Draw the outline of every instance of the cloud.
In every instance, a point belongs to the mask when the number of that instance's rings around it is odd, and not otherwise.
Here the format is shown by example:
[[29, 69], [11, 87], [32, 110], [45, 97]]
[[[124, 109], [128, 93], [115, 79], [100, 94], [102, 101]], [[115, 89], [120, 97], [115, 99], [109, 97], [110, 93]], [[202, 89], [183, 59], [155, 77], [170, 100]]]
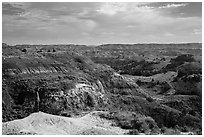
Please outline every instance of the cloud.
[[115, 35], [115, 33], [113, 32], [103, 32], [100, 34], [105, 35]]
[[89, 33], [85, 32], [80, 33], [85, 36], [89, 36]]
[[197, 35], [201, 35], [202, 34], [202, 30], [200, 29], [193, 29], [193, 33], [191, 34]]
[[90, 31], [88, 30], [92, 30], [96, 28], [97, 27], [97, 23], [95, 21], [91, 20], [83, 20], [81, 21], [82, 27], [80, 28]]
[[21, 14], [25, 12], [25, 10], [17, 6], [21, 6], [19, 5], [6, 3], [2, 3], [2, 14], [5, 15], [17, 15]]
[[167, 32], [163, 35], [168, 36], [174, 36], [174, 34], [172, 33]]
[[188, 5], [188, 3], [174, 4], [175, 3], [171, 4], [167, 4], [163, 6], [162, 6], [157, 7], [161, 9], [168, 8], [173, 8], [182, 7]]
[[99, 13], [102, 14], [104, 14], [112, 16], [118, 14], [127, 12], [131, 12], [135, 10], [136, 9], [141, 9], [146, 8], [144, 9], [153, 8], [146, 5], [150, 4], [151, 3], [139, 2], [126, 3], [124, 2], [121, 3], [117, 2], [106, 2], [108, 3], [103, 3], [101, 4], [99, 9], [95, 10]]
[[147, 42], [175, 41], [188, 40], [200, 41], [201, 32], [197, 30], [202, 27], [201, 3], [151, 3], [123, 2], [95, 3], [89, 2], [85, 3], [79, 2], [74, 3], [70, 2], [66, 3], [51, 3], [48, 2], [44, 3], [3, 3], [8, 5], [4, 6], [2, 20], [3, 40], [7, 40], [18, 41], [18, 38], [27, 41], [36, 41], [34, 40], [49, 42], [53, 42], [55, 39], [69, 42], [92, 43], [96, 42], [100, 43], [117, 42], [115, 43], [126, 42], [128, 43]]
[[125, 3], [105, 3], [101, 5], [100, 9], [97, 10], [98, 13], [110, 15], [114, 15], [118, 13], [118, 12], [122, 12], [126, 11], [126, 8], [127, 4]]

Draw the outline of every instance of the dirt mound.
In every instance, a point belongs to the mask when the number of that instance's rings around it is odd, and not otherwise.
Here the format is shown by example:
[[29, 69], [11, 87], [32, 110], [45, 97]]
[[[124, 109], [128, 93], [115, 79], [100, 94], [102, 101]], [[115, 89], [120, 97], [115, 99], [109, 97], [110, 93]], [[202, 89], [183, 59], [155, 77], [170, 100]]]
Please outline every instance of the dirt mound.
[[19, 134], [32, 134], [49, 135], [47, 134], [54, 135], [66, 134], [77, 135], [105, 135], [103, 134], [110, 135], [123, 134], [125, 130], [119, 129], [121, 128], [111, 126], [112, 122], [104, 119], [101, 119], [97, 114], [101, 112], [92, 112], [82, 117], [76, 118], [71, 118], [53, 115], [41, 112], [37, 112], [39, 113], [34, 113], [27, 117], [23, 119], [17, 120], [12, 121], [3, 123], [2, 130], [2, 134], [4, 135]]

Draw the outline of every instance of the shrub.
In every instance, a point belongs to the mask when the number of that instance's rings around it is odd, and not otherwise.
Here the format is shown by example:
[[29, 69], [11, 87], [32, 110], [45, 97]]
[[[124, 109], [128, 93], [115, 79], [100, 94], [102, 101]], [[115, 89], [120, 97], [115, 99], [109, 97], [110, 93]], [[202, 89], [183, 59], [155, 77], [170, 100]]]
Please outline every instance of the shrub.
[[164, 135], [180, 135], [181, 133], [179, 130], [170, 128], [165, 128], [164, 133]]
[[21, 51], [26, 53], [27, 51], [28, 50], [24, 49]]
[[194, 62], [190, 63], [189, 63], [179, 66], [178, 71], [178, 76], [176, 77], [180, 77], [179, 78], [184, 76], [187, 75], [198, 74], [202, 74], [202, 65], [198, 63]]
[[90, 107], [94, 107], [95, 106], [95, 102], [93, 97], [87, 92], [84, 93], [85, 99], [85, 104]]
[[180, 55], [170, 61], [181, 62], [194, 62], [195, 60], [193, 55], [189, 54], [182, 54], [184, 55]]
[[147, 97], [146, 100], [149, 102], [153, 102], [155, 100], [151, 97]]
[[125, 134], [130, 135], [139, 135], [139, 131], [136, 129], [132, 129], [134, 130], [131, 130], [127, 133]]

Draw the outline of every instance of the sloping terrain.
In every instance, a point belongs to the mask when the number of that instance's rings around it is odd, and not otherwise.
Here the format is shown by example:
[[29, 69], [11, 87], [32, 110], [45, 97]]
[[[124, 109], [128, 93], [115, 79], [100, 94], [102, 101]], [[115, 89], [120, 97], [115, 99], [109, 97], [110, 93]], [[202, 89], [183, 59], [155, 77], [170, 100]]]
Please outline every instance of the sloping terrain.
[[[193, 132], [193, 134], [201, 134], [202, 130], [202, 65], [200, 49], [201, 44], [167, 45], [115, 45], [103, 45], [95, 47], [88, 47], [84, 45], [24, 45], [10, 46], [3, 43], [2, 52], [2, 120], [6, 126], [6, 122], [21, 119], [19, 123], [24, 123], [24, 118], [30, 120], [31, 117], [39, 116], [37, 119], [45, 116], [52, 117], [50, 114], [59, 116], [65, 116], [59, 118], [68, 120], [67, 127], [75, 117], [80, 116], [78, 123], [83, 123], [83, 114], [92, 115], [92, 111], [100, 111], [97, 116], [104, 119], [110, 120], [115, 127], [124, 129], [126, 134], [179, 134], [183, 132]], [[61, 128], [51, 134], [80, 134], [75, 132], [64, 132]], [[33, 130], [33, 126], [29, 131], [33, 134], [48, 134], [48, 131]], [[100, 134], [103, 132], [94, 129], [94, 131], [90, 130], [83, 134]], [[39, 93], [39, 105], [35, 102]], [[4, 129], [13, 128], [10, 124]], [[34, 113], [40, 109], [41, 113]], [[56, 128], [59, 123], [53, 126]], [[112, 135], [112, 131], [107, 133]], [[50, 125], [42, 124], [49, 127]]]
[[5, 135], [11, 135], [15, 134], [20, 135], [27, 134], [27, 135], [31, 134], [38, 135], [68, 135], [66, 134], [73, 135], [112, 135], [123, 134], [126, 132], [120, 128], [111, 126], [112, 122], [108, 120], [100, 118], [97, 114], [101, 112], [92, 112], [82, 117], [75, 118], [71, 118], [59, 116], [48, 114], [41, 112], [37, 112], [39, 113], [34, 113], [29, 116], [25, 118], [20, 120], [16, 120], [9, 122], [3, 123], [2, 130], [2, 134]]
[[[95, 64], [90, 60], [86, 58], [75, 53], [65, 52], [44, 53], [40, 54], [37, 53], [33, 54], [32, 52], [26, 53], [17, 54], [14, 56], [7, 55], [3, 56], [3, 83], [5, 90], [3, 90], [3, 107], [15, 107], [17, 111], [16, 113], [22, 113], [27, 115], [34, 111], [35, 99], [35, 93], [38, 92], [40, 96], [41, 102], [40, 108], [46, 112], [51, 112], [52, 114], [56, 114], [63, 113], [67, 111], [76, 109], [87, 110], [94, 108], [96, 106], [101, 105], [105, 103], [106, 98], [104, 95], [104, 90], [100, 80], [96, 78], [94, 73], [98, 74], [99, 69], [100, 67], [100, 71], [113, 71], [112, 69], [103, 65], [99, 65]], [[12, 100], [8, 103], [13, 105], [7, 105], [7, 95], [10, 95], [11, 99]], [[8, 117], [8, 119], [13, 118], [7, 115], [3, 115]], [[8, 109], [5, 109], [6, 114]]]

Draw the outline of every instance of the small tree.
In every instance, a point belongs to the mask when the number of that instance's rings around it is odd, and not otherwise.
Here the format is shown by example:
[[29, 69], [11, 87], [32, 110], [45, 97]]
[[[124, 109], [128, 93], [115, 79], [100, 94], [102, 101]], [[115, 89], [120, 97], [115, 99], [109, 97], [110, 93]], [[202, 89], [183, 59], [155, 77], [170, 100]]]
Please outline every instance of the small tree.
[[27, 51], [28, 50], [24, 49], [21, 51], [26, 53]]

